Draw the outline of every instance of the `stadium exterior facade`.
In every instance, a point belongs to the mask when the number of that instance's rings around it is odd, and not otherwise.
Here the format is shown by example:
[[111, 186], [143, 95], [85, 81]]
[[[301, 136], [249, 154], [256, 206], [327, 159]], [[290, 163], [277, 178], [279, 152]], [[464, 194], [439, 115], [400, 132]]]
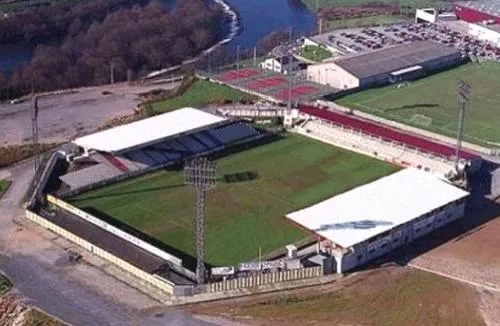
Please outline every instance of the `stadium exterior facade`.
[[395, 249], [403, 246], [453, 221], [463, 217], [468, 196], [467, 192], [439, 179], [427, 172], [412, 168], [408, 168], [326, 200], [310, 207], [288, 214], [287, 218], [318, 236], [321, 250], [335, 258], [336, 273], [340, 274], [371, 261]]

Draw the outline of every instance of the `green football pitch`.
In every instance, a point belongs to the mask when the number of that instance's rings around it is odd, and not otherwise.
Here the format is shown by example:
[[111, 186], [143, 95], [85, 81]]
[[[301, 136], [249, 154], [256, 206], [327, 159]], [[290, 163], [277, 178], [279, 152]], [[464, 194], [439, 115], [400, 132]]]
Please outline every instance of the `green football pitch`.
[[[212, 265], [229, 265], [256, 258], [260, 247], [263, 254], [280, 248], [292, 242], [303, 239], [308, 236], [305, 232], [285, 219], [287, 213], [312, 204], [395, 171], [397, 167], [354, 153], [343, 150], [294, 134], [287, 134], [281, 139], [238, 152], [218, 159], [218, 186], [207, 194], [206, 243], [207, 262]], [[71, 200], [73, 204], [90, 212], [98, 212], [133, 227], [183, 253], [192, 260], [194, 249], [193, 215], [194, 191], [185, 186], [182, 171], [162, 171], [94, 190]], [[251, 171], [256, 176], [253, 180], [236, 182], [225, 181], [228, 176]]]
[[500, 121], [500, 64], [491, 62], [479, 64], [472, 63], [413, 82], [406, 86], [399, 88], [393, 85], [382, 88], [368, 90], [343, 97], [337, 102], [341, 105], [421, 128], [452, 137], [456, 137], [458, 114], [458, 102], [456, 94], [457, 83], [459, 79], [466, 80], [472, 87], [471, 98], [465, 115], [464, 136], [467, 141], [480, 145], [490, 147], [500, 143], [500, 130], [498, 121]]

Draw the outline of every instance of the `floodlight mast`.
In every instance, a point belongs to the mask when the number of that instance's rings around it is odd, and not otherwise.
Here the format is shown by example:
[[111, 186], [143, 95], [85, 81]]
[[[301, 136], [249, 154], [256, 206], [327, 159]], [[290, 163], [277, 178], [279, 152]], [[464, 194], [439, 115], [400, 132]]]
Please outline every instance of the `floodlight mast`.
[[198, 284], [204, 284], [205, 280], [204, 248], [205, 242], [204, 230], [205, 226], [205, 204], [206, 192], [211, 189], [215, 188], [216, 184], [216, 163], [205, 158], [197, 158], [188, 162], [187, 162], [184, 169], [185, 173], [185, 183], [195, 189], [196, 193], [196, 201], [195, 205], [196, 213], [195, 218], [196, 236], [195, 241], [197, 257], [196, 275]]
[[39, 151], [39, 146], [38, 123], [38, 97], [32, 95], [31, 101], [32, 117], [31, 121], [32, 131], [32, 141], [34, 149], [35, 155], [35, 174], [38, 170], [40, 162]]
[[470, 99], [471, 87], [466, 81], [459, 80], [457, 84], [457, 96], [459, 104], [459, 113], [457, 131], [457, 142], [455, 156], [455, 167], [458, 172], [458, 167], [460, 156], [460, 151], [462, 146], [463, 134], [463, 130], [465, 117], [465, 113], [466, 107]]

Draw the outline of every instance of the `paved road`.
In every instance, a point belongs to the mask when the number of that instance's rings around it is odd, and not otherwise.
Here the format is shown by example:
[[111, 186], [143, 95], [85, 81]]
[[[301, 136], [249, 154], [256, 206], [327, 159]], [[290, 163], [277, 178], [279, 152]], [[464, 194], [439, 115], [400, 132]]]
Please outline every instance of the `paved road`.
[[[74, 93], [55, 95], [39, 98], [39, 137], [41, 142], [60, 142], [82, 134], [90, 132], [101, 126], [108, 120], [114, 117], [132, 114], [140, 102], [138, 94], [153, 89], [161, 88], [166, 89], [178, 86], [177, 82], [151, 86], [132, 86], [123, 83], [112, 85], [77, 89]], [[0, 103], [0, 146], [12, 144], [19, 144], [30, 140], [31, 134], [31, 101], [26, 101], [18, 104]], [[103, 95], [103, 91], [109, 91], [108, 95]]]
[[[13, 222], [13, 217], [19, 217], [22, 212], [18, 204], [33, 173], [32, 162], [28, 161], [7, 170], [0, 170], [0, 175], [9, 177], [14, 183], [0, 203], [0, 246], [0, 270], [13, 281], [15, 288], [28, 303], [34, 304], [46, 311], [74, 325], [209, 325], [174, 308], [167, 309], [138, 291], [104, 273], [97, 268], [84, 264], [79, 264], [69, 267], [59, 267], [55, 262], [65, 251], [30, 228], [21, 228]], [[155, 311], [162, 311], [156, 315]]]

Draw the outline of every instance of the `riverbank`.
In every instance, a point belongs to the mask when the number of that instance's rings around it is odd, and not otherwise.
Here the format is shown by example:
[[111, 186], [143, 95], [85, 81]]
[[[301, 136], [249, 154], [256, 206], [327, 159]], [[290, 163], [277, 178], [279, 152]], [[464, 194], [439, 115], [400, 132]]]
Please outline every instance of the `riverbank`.
[[206, 55], [208, 55], [219, 47], [232, 41], [237, 34], [241, 31], [241, 27], [239, 17], [235, 10], [224, 0], [213, 0], [213, 2], [219, 6], [222, 10], [226, 19], [221, 24], [228, 24], [229, 31], [227, 35], [221, 40], [205, 50], [195, 58], [184, 60], [181, 64], [158, 70], [153, 71], [146, 75], [143, 79], [148, 79], [158, 77], [165, 74], [170, 73], [178, 69], [184, 65], [191, 64], [196, 62]]

